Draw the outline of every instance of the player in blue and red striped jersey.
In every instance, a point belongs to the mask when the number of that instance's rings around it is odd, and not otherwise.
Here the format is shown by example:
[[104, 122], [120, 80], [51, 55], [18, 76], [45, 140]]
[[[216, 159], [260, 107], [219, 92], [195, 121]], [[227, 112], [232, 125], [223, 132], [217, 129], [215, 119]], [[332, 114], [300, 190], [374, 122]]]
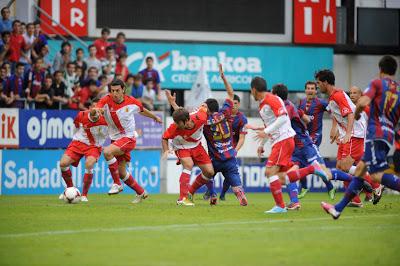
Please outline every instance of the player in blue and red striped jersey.
[[[314, 144], [318, 147], [320, 146], [322, 139], [323, 117], [325, 111], [327, 111], [328, 102], [325, 100], [317, 97], [317, 84], [313, 81], [307, 81], [305, 84], [305, 90], [306, 98], [300, 100], [298, 107], [298, 109], [303, 111], [307, 115], [309, 119], [309, 123], [307, 125], [307, 129], [312, 140]], [[309, 190], [307, 184], [307, 179], [301, 179], [300, 182], [300, 189], [299, 198], [303, 198]], [[332, 186], [325, 184], [329, 187]]]
[[[206, 100], [207, 112], [208, 115], [206, 123], [204, 126], [203, 133], [207, 141], [208, 150], [214, 169], [215, 173], [220, 172], [229, 180], [232, 189], [240, 203], [240, 205], [245, 206], [247, 205], [247, 199], [243, 190], [236, 160], [236, 151], [232, 144], [232, 116], [234, 92], [231, 86], [228, 82], [220, 64], [220, 74], [227, 91], [228, 97], [221, 108], [220, 108], [217, 100], [210, 98]], [[189, 189], [189, 197], [190, 199], [195, 192], [202, 184], [195, 182]], [[178, 107], [175, 102], [175, 98], [167, 92], [166, 94], [168, 100], [174, 109]], [[218, 202], [216, 196], [211, 196], [209, 204], [214, 205]]]
[[[233, 100], [234, 105], [232, 111], [233, 122], [232, 123], [232, 136], [233, 146], [235, 149], [237, 154], [243, 145], [245, 140], [245, 137], [247, 133], [247, 130], [245, 126], [247, 123], [247, 117], [243, 113], [239, 111], [240, 105], [240, 97], [235, 94]], [[212, 179], [207, 185], [207, 190], [203, 197], [206, 201], [212, 196], [216, 196], [214, 188], [214, 183]], [[230, 188], [230, 184], [229, 179], [225, 178], [223, 182], [223, 186], [221, 190], [220, 196], [220, 200], [225, 200], [225, 195], [229, 188]]]
[[[363, 96], [358, 100], [354, 117], [359, 120], [361, 113], [366, 106], [370, 105], [370, 115], [368, 120], [366, 142], [365, 152], [363, 158], [357, 165], [355, 176], [348, 187], [342, 200], [334, 206], [325, 202], [321, 202], [321, 207], [335, 219], [338, 219], [344, 209], [354, 196], [359, 194], [367, 171], [369, 172], [373, 181], [378, 182], [386, 187], [400, 192], [400, 178], [392, 174], [387, 174], [383, 171], [388, 169], [387, 156], [393, 144], [394, 138], [394, 128], [397, 124], [400, 118], [400, 85], [393, 79], [397, 69], [397, 62], [392, 56], [383, 56], [379, 62], [380, 77], [371, 81]], [[378, 202], [381, 196], [381, 191], [374, 191], [374, 205]], [[317, 82], [325, 87], [328, 85], [320, 80]]]

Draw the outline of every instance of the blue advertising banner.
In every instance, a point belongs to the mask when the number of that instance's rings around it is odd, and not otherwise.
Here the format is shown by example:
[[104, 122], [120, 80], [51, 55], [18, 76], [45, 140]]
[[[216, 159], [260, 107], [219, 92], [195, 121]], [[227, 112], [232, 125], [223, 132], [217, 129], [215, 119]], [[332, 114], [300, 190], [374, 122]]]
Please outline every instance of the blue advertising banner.
[[[277, 83], [285, 83], [291, 91], [302, 91], [306, 81], [313, 80], [315, 71], [324, 68], [333, 69], [333, 49], [328, 47], [304, 47], [282, 46], [238, 45], [232, 45], [185, 43], [126, 42], [128, 57], [127, 62], [130, 72], [136, 73], [146, 67], [145, 58], [151, 56], [154, 60], [154, 68], [159, 71], [162, 87], [176, 89], [191, 89], [202, 64], [208, 74], [208, 80], [212, 89], [224, 89], [218, 70], [218, 63], [223, 63], [226, 76], [236, 90], [248, 90], [251, 79], [255, 76], [261, 76], [265, 78], [270, 87]], [[49, 41], [50, 50], [56, 51], [60, 50], [61, 41]], [[74, 48], [80, 47], [79, 43], [73, 42]]]
[[[72, 110], [19, 110], [19, 148], [66, 148], [69, 144], [71, 142], [75, 127], [73, 122], [78, 111]], [[155, 123], [153, 120], [138, 114], [135, 115], [136, 129], [140, 135], [137, 139], [137, 148], [141, 149], [148, 148], [161, 148], [161, 140], [163, 129], [163, 125]], [[163, 112], [157, 112], [157, 115], [163, 120]]]
[[[7, 195], [16, 194], [58, 194], [63, 191], [65, 185], [62, 179], [59, 167], [59, 162], [63, 152], [62, 150], [0, 150], [1, 194]], [[150, 193], [160, 193], [160, 151], [152, 150], [154, 151], [135, 151], [131, 152], [132, 160], [128, 165], [129, 171], [139, 184], [145, 188]], [[102, 156], [99, 161], [95, 166], [93, 180], [89, 193], [107, 193], [113, 182], [106, 162]], [[74, 185], [81, 191], [83, 182], [84, 170], [84, 159], [77, 167], [71, 167]], [[123, 193], [135, 194], [129, 187], [125, 186]]]

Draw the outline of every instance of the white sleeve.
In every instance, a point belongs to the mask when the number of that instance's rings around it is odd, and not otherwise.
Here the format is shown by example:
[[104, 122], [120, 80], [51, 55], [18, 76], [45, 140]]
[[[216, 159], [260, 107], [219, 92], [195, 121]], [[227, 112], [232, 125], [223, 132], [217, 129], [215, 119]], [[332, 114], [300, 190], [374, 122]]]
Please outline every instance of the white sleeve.
[[270, 134], [275, 131], [285, 123], [286, 119], [286, 115], [279, 115], [276, 120], [270, 125], [264, 129], [264, 131], [266, 134]]

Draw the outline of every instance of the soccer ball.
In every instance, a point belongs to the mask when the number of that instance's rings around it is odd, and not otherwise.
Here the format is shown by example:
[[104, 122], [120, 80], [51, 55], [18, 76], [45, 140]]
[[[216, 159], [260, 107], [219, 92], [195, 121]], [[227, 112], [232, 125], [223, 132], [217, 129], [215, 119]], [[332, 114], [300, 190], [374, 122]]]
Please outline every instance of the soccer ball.
[[77, 188], [73, 187], [69, 187], [65, 189], [63, 195], [64, 193], [64, 201], [67, 203], [71, 204], [75, 204], [79, 202], [80, 202], [81, 196], [80, 192]]

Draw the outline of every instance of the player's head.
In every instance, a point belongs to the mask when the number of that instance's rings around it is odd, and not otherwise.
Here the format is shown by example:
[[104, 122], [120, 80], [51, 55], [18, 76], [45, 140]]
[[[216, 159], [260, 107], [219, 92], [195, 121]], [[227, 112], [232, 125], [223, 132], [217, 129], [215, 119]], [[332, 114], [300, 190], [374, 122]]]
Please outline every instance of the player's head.
[[316, 97], [317, 95], [317, 86], [316, 82], [312, 81], [307, 81], [305, 84], [305, 91], [306, 97], [312, 99]]
[[147, 56], [145, 60], [146, 62], [147, 68], [151, 69], [153, 66], [154, 61], [153, 57], [149, 56], [148, 57]]
[[256, 101], [257, 101], [261, 100], [262, 94], [265, 92], [267, 92], [267, 85], [266, 80], [261, 77], [257, 77], [254, 77], [251, 82], [251, 93]]
[[356, 86], [352, 86], [349, 90], [349, 94], [350, 98], [355, 105], [359, 99], [362, 95], [362, 92], [360, 88]]
[[125, 84], [122, 80], [116, 79], [114, 79], [109, 85], [109, 91], [114, 101], [114, 102], [119, 103], [123, 100], [125, 92]]
[[217, 100], [212, 98], [208, 98], [205, 102], [206, 106], [207, 104], [208, 113], [211, 114], [215, 112], [218, 112], [219, 108], [219, 104]]
[[98, 110], [94, 109], [99, 100], [98, 99], [94, 99], [91, 103], [89, 107], [90, 111], [89, 113], [90, 117], [90, 119], [94, 122], [95, 122], [100, 118], [101, 114]]
[[335, 78], [334, 74], [331, 70], [327, 69], [322, 69], [324, 70], [320, 70], [315, 74], [315, 78], [317, 82], [317, 84], [320, 89], [322, 93], [327, 93], [329, 85], [330, 86], [334, 86], [335, 84]]
[[279, 97], [283, 100], [287, 100], [288, 95], [288, 91], [287, 86], [282, 83], [280, 83], [273, 86], [272, 91], [273, 94], [278, 96]]
[[397, 64], [396, 60], [392, 56], [386, 55], [380, 59], [379, 64], [380, 73], [392, 76], [395, 75], [397, 68]]
[[179, 108], [173, 112], [172, 116], [174, 121], [177, 125], [179, 129], [187, 129], [190, 125], [190, 115], [188, 111], [186, 109], [182, 108]]
[[233, 103], [234, 103], [233, 108], [233, 112], [235, 115], [238, 111], [240, 107], [240, 97], [238, 95], [234, 94]]

